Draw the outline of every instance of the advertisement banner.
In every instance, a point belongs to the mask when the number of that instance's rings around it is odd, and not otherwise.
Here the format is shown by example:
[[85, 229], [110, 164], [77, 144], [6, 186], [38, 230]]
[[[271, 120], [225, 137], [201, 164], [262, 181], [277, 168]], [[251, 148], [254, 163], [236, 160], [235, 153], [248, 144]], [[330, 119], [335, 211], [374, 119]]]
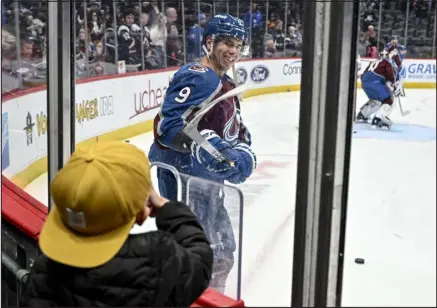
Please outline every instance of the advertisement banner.
[[400, 73], [400, 77], [405, 80], [412, 82], [436, 82], [436, 62], [432, 63], [418, 60], [411, 60], [409, 59], [404, 61], [403, 67]]

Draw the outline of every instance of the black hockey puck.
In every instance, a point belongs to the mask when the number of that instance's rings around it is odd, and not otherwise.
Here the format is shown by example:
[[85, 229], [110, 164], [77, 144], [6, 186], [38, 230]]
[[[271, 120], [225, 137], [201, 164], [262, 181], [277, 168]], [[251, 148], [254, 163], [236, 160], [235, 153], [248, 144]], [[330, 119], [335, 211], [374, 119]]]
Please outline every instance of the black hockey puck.
[[130, 141], [129, 140], [125, 140], [126, 143], [130, 143]]
[[365, 262], [366, 261], [362, 258], [356, 258], [355, 261], [355, 263], [360, 264], [364, 264]]

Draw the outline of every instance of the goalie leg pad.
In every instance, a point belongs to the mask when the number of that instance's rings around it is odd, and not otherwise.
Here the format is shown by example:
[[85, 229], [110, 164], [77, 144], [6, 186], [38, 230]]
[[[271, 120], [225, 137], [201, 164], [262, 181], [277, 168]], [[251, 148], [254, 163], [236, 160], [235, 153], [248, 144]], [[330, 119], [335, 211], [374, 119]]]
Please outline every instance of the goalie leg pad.
[[390, 114], [392, 110], [392, 106], [388, 104], [383, 104], [378, 110], [376, 113], [371, 125], [376, 126], [382, 128], [390, 128], [393, 123], [389, 117]]
[[361, 107], [360, 112], [365, 119], [367, 119], [379, 109], [381, 105], [381, 102], [378, 101], [373, 99], [370, 99], [368, 102]]

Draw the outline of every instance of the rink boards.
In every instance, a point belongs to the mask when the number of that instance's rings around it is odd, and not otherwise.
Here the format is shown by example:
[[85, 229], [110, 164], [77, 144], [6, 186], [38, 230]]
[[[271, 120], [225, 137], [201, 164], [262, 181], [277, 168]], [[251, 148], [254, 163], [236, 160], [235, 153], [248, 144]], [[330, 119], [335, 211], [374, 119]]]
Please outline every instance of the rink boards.
[[[78, 147], [94, 141], [97, 136], [101, 140], [121, 140], [145, 133], [152, 129], [153, 119], [161, 106], [170, 79], [175, 72], [175, 68], [155, 71], [125, 74], [78, 81], [75, 92], [76, 124], [76, 143]], [[33, 88], [3, 98], [2, 123], [2, 158], [2, 173], [18, 186], [22, 188], [47, 171], [47, 94], [45, 88]], [[236, 65], [236, 78], [239, 84], [247, 84], [250, 88], [243, 97], [279, 92], [299, 91], [302, 68], [300, 58], [282, 58], [280, 59], [269, 59], [241, 61]], [[436, 88], [436, 63], [434, 59], [422, 60], [406, 59], [401, 74], [405, 81], [405, 88]], [[361, 73], [371, 60], [362, 59]]]

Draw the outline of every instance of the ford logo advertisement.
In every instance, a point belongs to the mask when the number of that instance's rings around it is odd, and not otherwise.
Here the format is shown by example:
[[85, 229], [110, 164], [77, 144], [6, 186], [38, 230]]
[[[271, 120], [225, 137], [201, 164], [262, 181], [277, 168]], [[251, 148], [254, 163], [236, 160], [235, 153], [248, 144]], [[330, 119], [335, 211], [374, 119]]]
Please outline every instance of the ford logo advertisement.
[[251, 72], [251, 80], [255, 83], [261, 83], [265, 81], [268, 77], [269, 76], [269, 72], [268, 68], [262, 65], [258, 65], [254, 67]]
[[239, 68], [236, 70], [237, 78], [237, 84], [239, 85], [244, 84], [247, 80], [248, 75], [246, 70], [243, 68]]

